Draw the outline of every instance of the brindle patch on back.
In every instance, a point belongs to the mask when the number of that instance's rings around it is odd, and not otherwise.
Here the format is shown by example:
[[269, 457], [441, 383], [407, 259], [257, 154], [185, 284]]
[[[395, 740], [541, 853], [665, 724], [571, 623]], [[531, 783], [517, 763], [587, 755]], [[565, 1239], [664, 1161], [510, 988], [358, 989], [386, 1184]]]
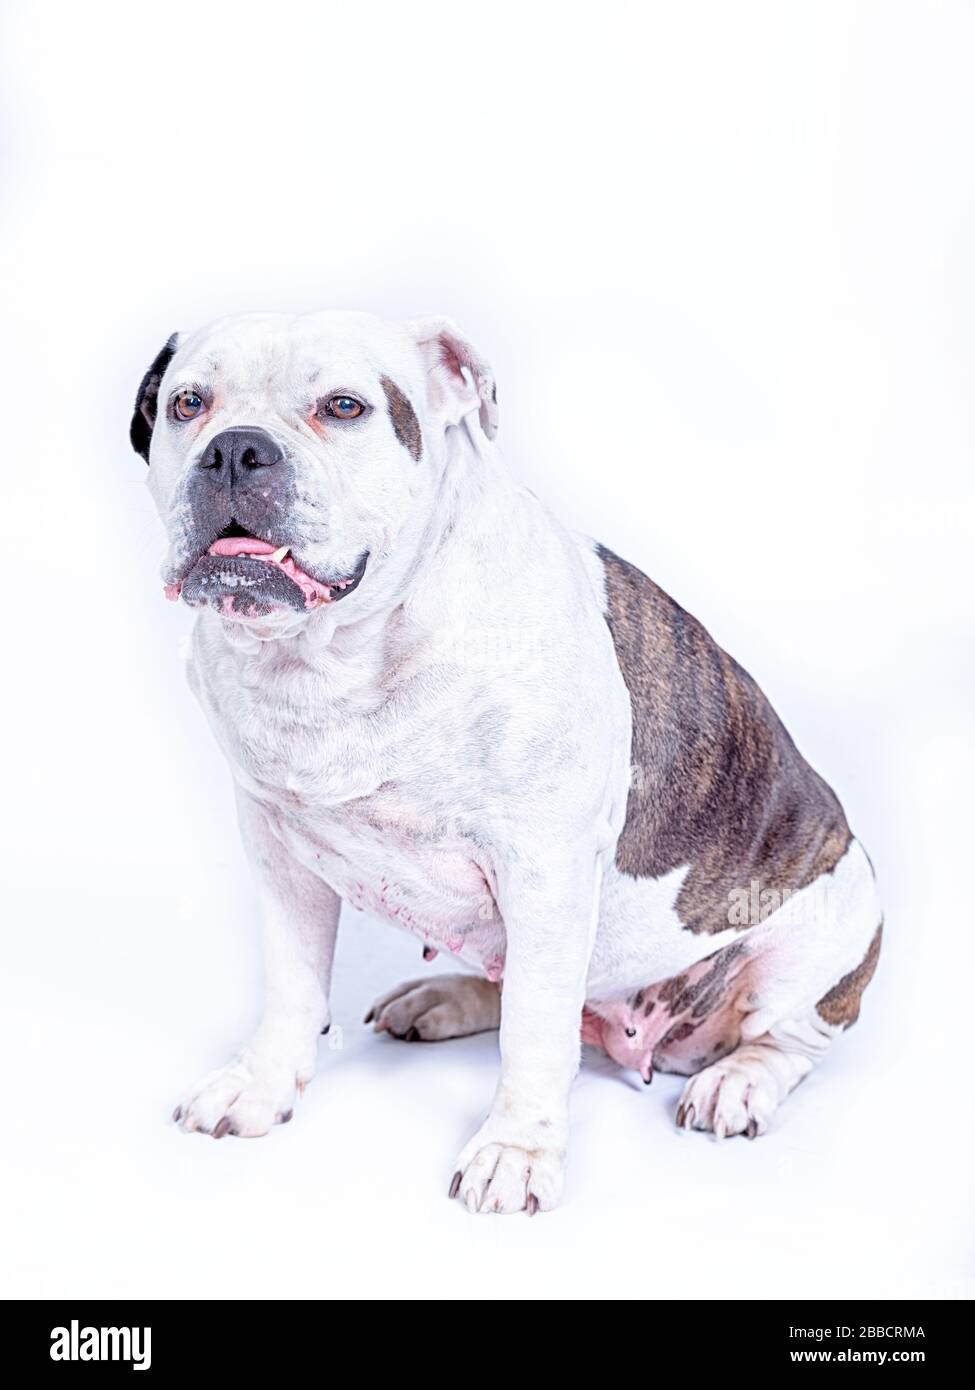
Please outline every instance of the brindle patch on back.
[[677, 866], [691, 865], [675, 904], [683, 925], [694, 932], [714, 932], [729, 928], [729, 894], [758, 882], [760, 891], [794, 892], [835, 867], [850, 843], [851, 834], [836, 795], [804, 760], [757, 684], [710, 636], [705, 629], [640, 571], [602, 546], [597, 549], [605, 567], [608, 623], [631, 702], [633, 775], [625, 825], [617, 845], [616, 862], [621, 872], [637, 877], [659, 877]]
[[387, 399], [388, 411], [394, 431], [399, 441], [408, 451], [415, 461], [419, 461], [422, 451], [422, 438], [419, 423], [410, 401], [389, 377], [381, 376], [381, 384]]
[[883, 926], [881, 922], [861, 963], [838, 982], [816, 1005], [817, 1012], [824, 1021], [833, 1026], [841, 1026], [845, 1029], [855, 1023], [859, 1015], [861, 996], [872, 978], [878, 961], [882, 938]]

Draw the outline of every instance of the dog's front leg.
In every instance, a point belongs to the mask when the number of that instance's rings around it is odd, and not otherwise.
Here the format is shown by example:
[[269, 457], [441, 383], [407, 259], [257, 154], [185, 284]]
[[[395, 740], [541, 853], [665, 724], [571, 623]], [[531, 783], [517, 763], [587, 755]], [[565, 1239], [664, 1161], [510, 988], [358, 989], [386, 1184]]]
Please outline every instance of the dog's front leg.
[[568, 1097], [580, 1057], [580, 1023], [588, 964], [594, 940], [600, 877], [594, 848], [579, 846], [577, 854], [554, 858], [542, 865], [520, 861], [499, 872], [498, 899], [504, 921], [507, 945], [501, 1000], [501, 1074], [489, 1117], [458, 1158], [449, 1195], [459, 1195], [471, 1211], [508, 1213], [527, 1209], [530, 1214], [556, 1206], [561, 1194], [568, 1139]]
[[228, 1133], [251, 1137], [266, 1133], [274, 1124], [290, 1121], [296, 1096], [314, 1073], [318, 1038], [329, 1022], [329, 984], [341, 901], [331, 888], [297, 862], [273, 832], [262, 807], [245, 793], [237, 793], [242, 836], [252, 867], [262, 909], [265, 970], [265, 1001], [262, 1019], [252, 1041], [226, 1066], [204, 1078], [173, 1114], [185, 1130], [199, 1130], [219, 1138]]

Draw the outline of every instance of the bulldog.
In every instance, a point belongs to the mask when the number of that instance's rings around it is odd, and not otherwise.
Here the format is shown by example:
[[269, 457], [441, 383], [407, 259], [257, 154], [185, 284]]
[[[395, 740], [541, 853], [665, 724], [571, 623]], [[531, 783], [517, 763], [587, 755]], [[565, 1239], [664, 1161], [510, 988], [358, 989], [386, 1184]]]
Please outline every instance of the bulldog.
[[489, 364], [446, 318], [389, 322], [358, 313], [235, 316], [165, 344], [140, 382], [130, 435], [169, 538], [162, 571], [166, 595], [196, 609], [188, 677], [234, 772], [240, 824], [261, 904], [267, 995], [257, 1033], [237, 1057], [190, 1089], [173, 1114], [183, 1131], [255, 1137], [288, 1120], [316, 1065], [317, 1038], [330, 1026], [329, 984], [341, 903], [367, 909], [420, 938], [424, 957], [451, 952], [464, 970], [399, 984], [374, 1003], [365, 1022], [405, 1041], [434, 1041], [500, 1028], [500, 1077], [487, 1117], [451, 1166], [448, 1190], [472, 1211], [530, 1214], [556, 1206], [564, 1183], [570, 1090], [585, 1040], [649, 1083], [656, 1068], [688, 1076], [675, 1118], [681, 1128], [753, 1138], [766, 1132], [780, 1103], [854, 1020], [877, 961], [883, 923], [871, 865], [830, 788], [802, 757], [755, 681], [649, 578], [601, 544], [568, 531], [505, 467], [497, 449], [498, 399]]

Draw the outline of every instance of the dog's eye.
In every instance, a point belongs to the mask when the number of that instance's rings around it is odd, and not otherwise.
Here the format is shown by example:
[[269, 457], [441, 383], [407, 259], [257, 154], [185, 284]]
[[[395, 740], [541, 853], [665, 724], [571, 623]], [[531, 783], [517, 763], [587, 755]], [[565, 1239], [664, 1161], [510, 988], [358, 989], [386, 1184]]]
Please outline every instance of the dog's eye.
[[356, 418], [362, 414], [364, 410], [363, 404], [355, 398], [345, 395], [337, 395], [328, 399], [324, 404], [324, 413], [338, 419], [347, 420]]
[[204, 404], [202, 397], [196, 392], [191, 390], [178, 392], [173, 404], [174, 413], [178, 419], [186, 421], [194, 418], [203, 410]]

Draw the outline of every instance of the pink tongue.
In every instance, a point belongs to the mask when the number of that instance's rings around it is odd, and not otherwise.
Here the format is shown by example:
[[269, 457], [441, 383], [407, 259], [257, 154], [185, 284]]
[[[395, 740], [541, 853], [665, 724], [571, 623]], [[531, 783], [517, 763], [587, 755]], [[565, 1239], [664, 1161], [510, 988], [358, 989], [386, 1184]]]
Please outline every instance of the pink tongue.
[[208, 553], [212, 555], [225, 556], [236, 556], [241, 554], [258, 555], [272, 554], [276, 548], [269, 543], [255, 538], [245, 537], [234, 537], [218, 540], [211, 545]]
[[[283, 571], [302, 591], [306, 607], [311, 608], [317, 604], [331, 601], [331, 594], [328, 586], [315, 580], [297, 566], [291, 555], [287, 554], [282, 560], [267, 561]], [[233, 557], [243, 555], [263, 558], [274, 555], [275, 547], [269, 543], [252, 537], [234, 537], [216, 540], [211, 546], [208, 553], [213, 556]]]

